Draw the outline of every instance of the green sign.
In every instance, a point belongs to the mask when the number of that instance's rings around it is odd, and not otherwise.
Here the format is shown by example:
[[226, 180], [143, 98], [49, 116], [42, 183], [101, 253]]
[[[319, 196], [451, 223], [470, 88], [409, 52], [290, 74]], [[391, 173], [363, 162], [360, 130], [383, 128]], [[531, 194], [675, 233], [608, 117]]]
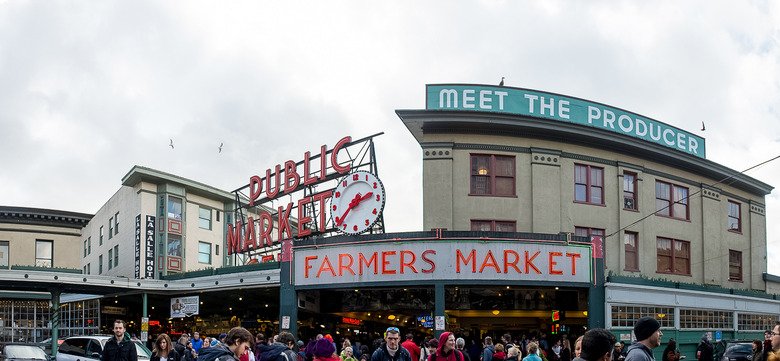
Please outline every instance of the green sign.
[[581, 124], [635, 137], [700, 157], [705, 159], [705, 142], [704, 138], [640, 115], [602, 104], [556, 94], [515, 88], [480, 85], [427, 84], [426, 110], [458, 110], [492, 112], [522, 115]]

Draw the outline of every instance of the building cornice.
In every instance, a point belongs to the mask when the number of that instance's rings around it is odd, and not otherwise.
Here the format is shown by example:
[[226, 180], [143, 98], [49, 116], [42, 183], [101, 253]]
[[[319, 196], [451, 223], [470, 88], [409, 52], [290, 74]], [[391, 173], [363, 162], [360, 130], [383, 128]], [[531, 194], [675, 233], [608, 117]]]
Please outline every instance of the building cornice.
[[43, 226], [50, 226], [79, 229], [85, 226], [91, 219], [93, 215], [89, 214], [57, 210], [34, 208], [4, 206], [0, 206], [0, 223], [19, 224]]

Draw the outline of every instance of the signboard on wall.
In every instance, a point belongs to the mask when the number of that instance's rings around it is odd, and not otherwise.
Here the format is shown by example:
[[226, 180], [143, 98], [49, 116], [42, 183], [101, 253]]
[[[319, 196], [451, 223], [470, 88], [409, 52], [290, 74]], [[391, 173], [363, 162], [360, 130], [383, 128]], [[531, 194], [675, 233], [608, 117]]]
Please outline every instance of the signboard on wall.
[[144, 278], [154, 278], [155, 264], [155, 216], [150, 215], [146, 215], [145, 223], [146, 227], [145, 232], [144, 241]]
[[705, 158], [705, 142], [704, 138], [652, 119], [628, 111], [581, 99], [557, 94], [517, 88], [463, 84], [427, 84], [426, 101], [426, 110], [437, 110], [485, 111], [529, 116], [573, 123], [597, 128], [638, 138], [696, 156]]
[[141, 214], [138, 214], [135, 219], [135, 253], [134, 251], [135, 259], [135, 278], [137, 279], [141, 278], [141, 271], [143, 267], [141, 257], [142, 248], [142, 244], [141, 240], [142, 238], [141, 221]]
[[295, 270], [295, 284], [299, 286], [367, 282], [443, 280], [512, 280], [560, 282], [579, 282], [586, 283], [590, 281], [590, 247], [517, 242], [441, 241], [418, 242], [389, 243], [309, 248], [297, 249], [293, 258]]
[[177, 297], [171, 298], [171, 318], [181, 318], [199, 314], [199, 296], [191, 296], [189, 297]]

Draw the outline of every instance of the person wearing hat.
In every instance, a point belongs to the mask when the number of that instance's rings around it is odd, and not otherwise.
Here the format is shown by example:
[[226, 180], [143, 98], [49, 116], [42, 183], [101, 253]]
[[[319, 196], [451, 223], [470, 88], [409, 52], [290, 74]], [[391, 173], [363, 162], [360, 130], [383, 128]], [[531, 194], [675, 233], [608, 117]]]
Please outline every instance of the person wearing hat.
[[325, 337], [324, 337], [316, 341], [315, 345], [313, 350], [314, 360], [319, 361], [341, 361], [340, 357], [336, 355], [336, 348], [332, 341]]
[[411, 361], [411, 354], [404, 348], [399, 345], [400, 338], [400, 330], [396, 327], [388, 327], [385, 333], [384, 343], [374, 352], [371, 358], [371, 361]]
[[581, 343], [581, 349], [580, 356], [573, 360], [598, 361], [615, 361], [613, 358], [613, 346], [616, 342], [616, 337], [611, 333], [601, 328], [596, 328], [588, 330], [583, 336]]
[[713, 361], [713, 354], [714, 349], [713, 345], [709, 342], [709, 338], [707, 334], [708, 333], [704, 333], [699, 344], [697, 346], [696, 359], [700, 361]]
[[637, 341], [628, 348], [625, 361], [655, 361], [652, 350], [660, 346], [663, 333], [660, 329], [660, 323], [654, 318], [649, 316], [645, 316], [638, 319], [634, 326], [633, 331]]

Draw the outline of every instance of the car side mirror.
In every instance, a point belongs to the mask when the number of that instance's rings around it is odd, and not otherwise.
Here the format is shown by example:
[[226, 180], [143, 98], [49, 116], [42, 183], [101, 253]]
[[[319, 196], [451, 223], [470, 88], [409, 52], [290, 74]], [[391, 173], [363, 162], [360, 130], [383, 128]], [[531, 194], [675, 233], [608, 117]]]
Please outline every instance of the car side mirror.
[[97, 358], [99, 359], [100, 357], [100, 353], [98, 352], [94, 352], [90, 355], [92, 356], [90, 357]]

